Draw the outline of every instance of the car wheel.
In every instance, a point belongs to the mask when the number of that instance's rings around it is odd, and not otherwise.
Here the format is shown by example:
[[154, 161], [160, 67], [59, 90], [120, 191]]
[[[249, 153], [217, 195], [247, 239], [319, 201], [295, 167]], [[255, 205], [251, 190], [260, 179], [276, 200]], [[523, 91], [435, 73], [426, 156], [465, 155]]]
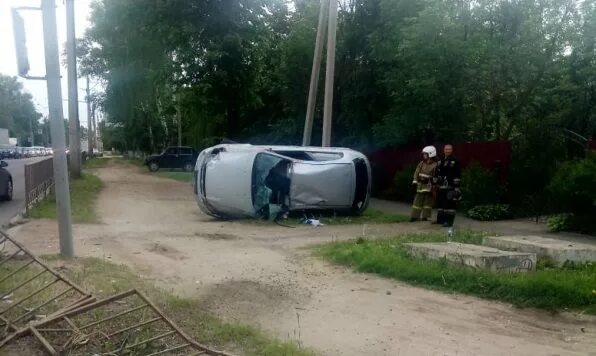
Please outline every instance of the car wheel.
[[155, 172], [159, 170], [159, 164], [156, 162], [151, 162], [149, 165], [149, 169], [151, 172]]
[[183, 168], [184, 170], [184, 171], [188, 172], [192, 172], [194, 168], [192, 163], [188, 162], [186, 163], [185, 163]]

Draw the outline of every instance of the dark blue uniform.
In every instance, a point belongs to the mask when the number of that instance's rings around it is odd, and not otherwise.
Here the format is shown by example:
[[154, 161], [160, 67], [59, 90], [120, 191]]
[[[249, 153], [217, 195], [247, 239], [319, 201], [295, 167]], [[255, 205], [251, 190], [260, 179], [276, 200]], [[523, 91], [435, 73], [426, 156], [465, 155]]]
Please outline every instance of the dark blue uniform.
[[461, 198], [460, 184], [461, 180], [461, 166], [458, 160], [452, 156], [447, 156], [440, 160], [437, 166], [435, 176], [435, 183], [438, 189], [437, 196], [437, 206], [438, 210], [437, 217], [437, 223], [446, 226], [453, 226], [456, 211], [457, 203]]

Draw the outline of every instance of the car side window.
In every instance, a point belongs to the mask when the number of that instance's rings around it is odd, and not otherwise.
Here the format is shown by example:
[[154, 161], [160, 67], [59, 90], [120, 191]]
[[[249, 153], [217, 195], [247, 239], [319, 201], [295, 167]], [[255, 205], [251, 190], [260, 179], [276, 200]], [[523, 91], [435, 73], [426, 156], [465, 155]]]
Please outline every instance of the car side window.
[[192, 149], [188, 148], [181, 148], [180, 150], [180, 154], [185, 155], [192, 155]]
[[168, 148], [165, 153], [165, 154], [170, 155], [174, 155], [178, 154], [178, 149], [176, 148]]

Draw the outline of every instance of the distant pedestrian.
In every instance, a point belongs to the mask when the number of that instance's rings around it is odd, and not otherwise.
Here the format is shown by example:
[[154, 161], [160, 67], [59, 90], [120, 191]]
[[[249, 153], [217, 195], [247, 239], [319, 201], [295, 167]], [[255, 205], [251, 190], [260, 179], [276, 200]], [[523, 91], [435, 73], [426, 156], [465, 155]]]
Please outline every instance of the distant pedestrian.
[[437, 196], [437, 209], [438, 207], [437, 219], [434, 223], [440, 224], [445, 227], [449, 227], [453, 226], [456, 212], [457, 202], [460, 201], [462, 196], [460, 188], [461, 178], [461, 168], [460, 163], [453, 155], [453, 147], [450, 143], [444, 146], [444, 157], [438, 163], [435, 173], [434, 183], [438, 189]]
[[434, 176], [437, 165], [436, 158], [437, 154], [435, 146], [427, 146], [422, 151], [423, 160], [418, 165], [414, 174], [413, 182], [416, 186], [416, 193], [412, 208], [411, 217], [411, 221], [424, 220], [430, 219], [434, 201], [432, 191], [432, 180]]

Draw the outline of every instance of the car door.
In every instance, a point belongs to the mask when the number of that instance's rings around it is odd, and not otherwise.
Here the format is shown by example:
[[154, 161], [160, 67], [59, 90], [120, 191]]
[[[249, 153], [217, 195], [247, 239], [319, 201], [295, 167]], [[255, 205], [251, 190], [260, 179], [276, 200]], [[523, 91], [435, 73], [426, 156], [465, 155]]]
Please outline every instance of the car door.
[[162, 158], [162, 163], [161, 161], [160, 166], [163, 168], [177, 168], [179, 156], [179, 148], [175, 147], [169, 147], [165, 152]]
[[193, 158], [193, 149], [189, 147], [181, 147], [180, 150], [180, 154], [177, 168], [183, 168], [186, 163], [189, 162], [194, 163]]
[[309, 209], [346, 208], [350, 208], [352, 204], [355, 192], [355, 173], [353, 165], [348, 163], [338, 163], [310, 162], [298, 161], [293, 164], [291, 176], [290, 197], [292, 209]]

